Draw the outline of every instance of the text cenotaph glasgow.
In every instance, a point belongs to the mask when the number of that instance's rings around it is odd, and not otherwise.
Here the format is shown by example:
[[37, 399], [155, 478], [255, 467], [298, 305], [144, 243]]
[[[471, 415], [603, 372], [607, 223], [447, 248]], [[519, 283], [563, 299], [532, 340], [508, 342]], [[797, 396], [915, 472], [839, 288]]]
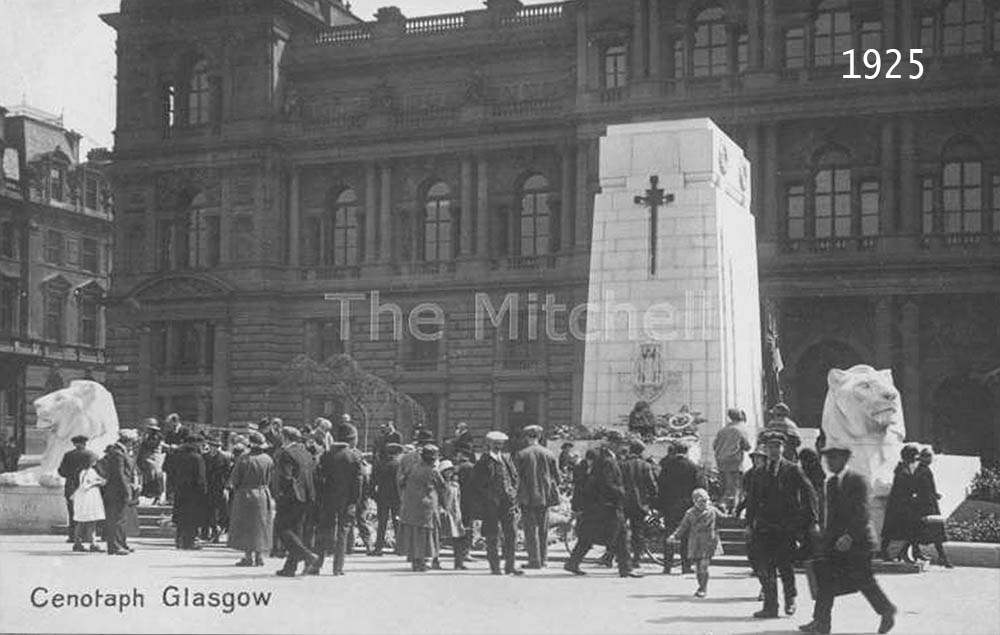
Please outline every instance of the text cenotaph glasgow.
[[750, 166], [742, 150], [708, 118], [609, 126], [600, 143], [600, 190], [595, 199], [591, 254], [581, 423], [587, 427], [620, 425], [637, 400], [650, 402], [654, 414], [676, 413], [685, 405], [707, 419], [700, 431], [702, 456], [707, 458], [716, 432], [724, 424], [727, 407], [744, 409], [751, 429], [762, 424], [762, 369], [755, 225], [750, 210]]

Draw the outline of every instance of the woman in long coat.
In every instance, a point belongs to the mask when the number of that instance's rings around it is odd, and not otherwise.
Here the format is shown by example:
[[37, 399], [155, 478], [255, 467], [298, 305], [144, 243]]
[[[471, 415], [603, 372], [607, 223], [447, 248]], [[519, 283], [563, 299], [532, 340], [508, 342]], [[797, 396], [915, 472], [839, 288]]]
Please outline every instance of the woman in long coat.
[[436, 466], [438, 448], [433, 445], [426, 445], [421, 450], [421, 462], [402, 477], [400, 524], [399, 538], [397, 548], [400, 554], [409, 557], [413, 571], [427, 571], [426, 559], [438, 557], [440, 545], [439, 536], [441, 501], [446, 497], [446, 485]]
[[245, 557], [235, 564], [242, 567], [263, 565], [262, 552], [271, 549], [273, 541], [273, 522], [274, 506], [269, 487], [274, 464], [272, 459], [266, 452], [268, 446], [262, 434], [253, 431], [249, 437], [251, 451], [239, 456], [229, 479], [232, 489], [232, 504], [227, 544], [231, 548], [244, 551]]
[[[941, 496], [937, 490], [935, 478], [930, 466], [933, 461], [934, 454], [931, 446], [925, 446], [920, 449], [919, 463], [915, 471], [917, 482], [917, 497], [916, 504], [922, 526], [921, 539], [912, 545], [915, 557], [921, 560], [927, 559], [921, 552], [919, 543], [931, 543], [935, 546], [940, 564], [947, 568], [953, 568], [944, 550], [943, 544], [946, 540], [945, 526], [940, 517], [941, 513], [939, 502]], [[928, 522], [927, 516], [938, 517]]]
[[890, 542], [896, 540], [904, 541], [904, 548], [897, 554], [896, 559], [909, 559], [908, 551], [909, 545], [918, 541], [921, 528], [921, 517], [917, 502], [918, 478], [916, 474], [919, 451], [917, 445], [907, 444], [901, 449], [901, 460], [894, 470], [894, 477], [887, 502], [881, 538], [881, 555], [884, 560], [891, 560], [888, 550]]

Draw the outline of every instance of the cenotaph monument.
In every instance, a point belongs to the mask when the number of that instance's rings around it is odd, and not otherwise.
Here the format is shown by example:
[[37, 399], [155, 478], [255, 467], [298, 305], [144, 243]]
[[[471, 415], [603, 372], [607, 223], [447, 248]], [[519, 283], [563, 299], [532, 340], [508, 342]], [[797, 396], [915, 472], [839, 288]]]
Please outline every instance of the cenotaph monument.
[[588, 428], [624, 426], [623, 418], [638, 400], [648, 402], [655, 416], [686, 410], [700, 414], [705, 420], [699, 431], [700, 456], [711, 464], [713, 436], [725, 424], [727, 407], [745, 410], [751, 434], [762, 423], [762, 371], [755, 225], [751, 210], [750, 166], [741, 149], [708, 118], [609, 126], [600, 143], [600, 193], [596, 195], [592, 237], [581, 423]]

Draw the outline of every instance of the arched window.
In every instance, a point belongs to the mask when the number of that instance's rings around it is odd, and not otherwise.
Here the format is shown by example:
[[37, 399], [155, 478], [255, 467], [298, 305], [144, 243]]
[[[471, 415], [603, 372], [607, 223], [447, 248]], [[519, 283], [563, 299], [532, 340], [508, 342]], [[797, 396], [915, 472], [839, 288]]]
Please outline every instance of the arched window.
[[977, 233], [982, 231], [983, 185], [982, 164], [977, 158], [980, 154], [978, 147], [968, 142], [958, 142], [947, 147], [944, 152], [941, 179], [943, 229], [944, 233]]
[[360, 249], [358, 216], [359, 210], [358, 200], [355, 190], [351, 188], [347, 188], [340, 193], [336, 199], [332, 210], [331, 235], [329, 240], [330, 250], [327, 257], [329, 264], [337, 266], [350, 266], [357, 265], [360, 259]]
[[723, 75], [728, 72], [727, 37], [727, 31], [724, 11], [718, 7], [711, 7], [702, 11], [695, 17], [692, 53], [692, 75], [697, 76], [714, 76]]
[[423, 260], [428, 261], [446, 261], [452, 259], [452, 225], [450, 189], [444, 182], [436, 182], [428, 188], [424, 199], [423, 240]]
[[551, 195], [550, 184], [544, 176], [536, 174], [528, 178], [522, 186], [520, 217], [520, 255], [528, 256], [543, 255], [549, 253], [550, 245], [551, 210], [549, 203], [549, 199]]
[[200, 58], [192, 67], [188, 87], [188, 124], [195, 125], [209, 123], [209, 101], [210, 91], [208, 73], [208, 64], [206, 60]]
[[982, 52], [985, 20], [985, 14], [982, 0], [953, 0], [945, 6], [943, 11], [942, 42], [943, 55], [947, 56], [964, 55]]
[[830, 150], [819, 157], [814, 178], [813, 205], [815, 237], [820, 238], [851, 236], [851, 175], [846, 153], [838, 150]]
[[847, 59], [842, 53], [852, 48], [851, 25], [850, 11], [828, 7], [833, 3], [822, 3], [813, 24], [813, 45], [814, 65], [818, 67], [825, 66], [831, 66], [846, 63]]

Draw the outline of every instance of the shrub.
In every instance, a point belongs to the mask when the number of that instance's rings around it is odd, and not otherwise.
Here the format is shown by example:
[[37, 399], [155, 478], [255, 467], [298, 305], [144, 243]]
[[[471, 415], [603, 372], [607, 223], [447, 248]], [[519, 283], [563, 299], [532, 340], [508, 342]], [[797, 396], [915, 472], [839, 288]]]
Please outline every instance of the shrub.
[[974, 518], [960, 521], [952, 520], [947, 520], [947, 535], [950, 540], [962, 542], [989, 543], [1000, 543], [1000, 515], [979, 510]]
[[973, 478], [970, 488], [968, 498], [970, 500], [1000, 503], [1000, 468], [996, 467], [985, 467]]

